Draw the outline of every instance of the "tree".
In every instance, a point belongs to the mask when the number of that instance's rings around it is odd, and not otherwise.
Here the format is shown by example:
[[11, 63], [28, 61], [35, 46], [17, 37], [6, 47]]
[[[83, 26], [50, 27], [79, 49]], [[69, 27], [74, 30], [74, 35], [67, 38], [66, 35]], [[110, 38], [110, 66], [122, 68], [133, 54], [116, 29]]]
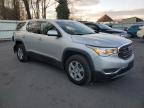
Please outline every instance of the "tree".
[[0, 15], [1, 19], [10, 20], [19, 20], [20, 18], [20, 13], [19, 4], [19, 0], [0, 0]]
[[42, 14], [42, 18], [46, 19], [47, 13], [47, 9], [52, 6], [56, 4], [56, 1], [50, 0], [41, 0]]
[[42, 0], [36, 0], [36, 18], [39, 19], [40, 17], [40, 9], [39, 2]]
[[30, 11], [29, 2], [28, 0], [23, 0], [25, 7], [25, 8], [27, 12], [28, 19], [32, 19]]
[[13, 6], [14, 16], [15, 20], [20, 20], [20, 13], [19, 0], [13, 0]]
[[3, 19], [6, 19], [5, 6], [4, 7], [5, 1], [6, 0], [0, 0], [0, 14]]
[[[45, 20], [46, 18], [46, 0], [42, 0], [42, 4], [41, 2], [42, 8], [42, 16]], [[51, 0], [49, 0], [49, 1], [50, 1]]]
[[39, 19], [40, 17], [40, 4], [41, 0], [32, 0], [29, 2], [30, 4], [31, 9], [32, 13], [32, 18], [34, 18]]
[[69, 19], [70, 12], [68, 7], [68, 3], [67, 0], [57, 0], [58, 4], [59, 3], [56, 9], [57, 14], [57, 18], [60, 19]]

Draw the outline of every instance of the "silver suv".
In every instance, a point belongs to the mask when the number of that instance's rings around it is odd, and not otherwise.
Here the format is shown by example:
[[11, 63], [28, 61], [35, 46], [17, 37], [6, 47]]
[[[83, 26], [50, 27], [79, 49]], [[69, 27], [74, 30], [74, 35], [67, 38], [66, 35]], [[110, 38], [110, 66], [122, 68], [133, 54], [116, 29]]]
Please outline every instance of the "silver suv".
[[14, 50], [17, 54], [19, 61], [24, 62], [28, 61], [29, 57], [34, 57], [41, 60], [45, 60], [47, 62], [51, 63], [64, 69], [67, 74], [69, 79], [74, 83], [79, 85], [83, 85], [95, 80], [96, 79], [100, 80], [105, 79], [111, 79], [116, 78], [125, 74], [129, 70], [133, 67], [134, 55], [132, 49], [132, 41], [115, 35], [102, 33], [96, 33], [90, 28], [81, 23], [76, 21], [66, 20], [29, 20], [18, 24], [17, 31], [14, 35], [14, 42], [15, 40]]

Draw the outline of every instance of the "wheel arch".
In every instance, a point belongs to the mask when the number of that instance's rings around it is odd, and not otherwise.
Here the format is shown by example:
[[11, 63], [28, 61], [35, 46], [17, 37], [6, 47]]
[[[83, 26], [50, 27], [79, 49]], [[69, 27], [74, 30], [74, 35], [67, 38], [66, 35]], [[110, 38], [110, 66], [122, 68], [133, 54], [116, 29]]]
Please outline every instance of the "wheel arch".
[[90, 67], [91, 71], [94, 71], [94, 63], [93, 65], [92, 59], [89, 53], [83, 50], [75, 48], [68, 48], [64, 50], [62, 57], [62, 64], [65, 70], [65, 65], [66, 61], [69, 57], [73, 55], [78, 55], [76, 54], [84, 56], [88, 62]]
[[24, 46], [24, 43], [20, 40], [15, 40], [15, 44], [13, 49], [15, 53], [17, 50], [17, 45], [23, 44]]

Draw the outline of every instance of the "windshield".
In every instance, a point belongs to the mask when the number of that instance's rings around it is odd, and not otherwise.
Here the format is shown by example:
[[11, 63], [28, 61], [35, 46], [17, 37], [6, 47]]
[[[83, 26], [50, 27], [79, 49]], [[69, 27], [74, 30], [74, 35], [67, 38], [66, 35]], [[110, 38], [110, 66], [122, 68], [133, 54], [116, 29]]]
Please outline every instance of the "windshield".
[[98, 26], [102, 29], [107, 30], [108, 29], [112, 29], [112, 28], [106, 25], [102, 24], [98, 24]]
[[82, 35], [91, 34], [95, 34], [95, 32], [90, 28], [81, 23], [74, 21], [57, 21], [56, 23], [67, 33], [73, 35]]

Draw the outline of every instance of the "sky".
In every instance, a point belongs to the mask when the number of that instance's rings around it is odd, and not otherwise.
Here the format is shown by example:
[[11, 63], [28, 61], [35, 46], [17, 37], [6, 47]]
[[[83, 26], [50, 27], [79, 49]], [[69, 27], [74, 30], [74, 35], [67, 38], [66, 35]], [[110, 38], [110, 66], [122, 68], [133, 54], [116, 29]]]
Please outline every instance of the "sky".
[[[69, 7], [71, 9], [72, 13], [72, 15], [71, 16], [78, 19], [87, 20], [95, 21], [96, 20], [105, 14], [106, 14], [113, 18], [114, 19], [121, 19], [125, 18], [134, 17], [136, 16], [144, 19], [144, 0], [70, 0], [70, 4], [71, 3]], [[54, 14], [50, 16], [52, 17]]]

